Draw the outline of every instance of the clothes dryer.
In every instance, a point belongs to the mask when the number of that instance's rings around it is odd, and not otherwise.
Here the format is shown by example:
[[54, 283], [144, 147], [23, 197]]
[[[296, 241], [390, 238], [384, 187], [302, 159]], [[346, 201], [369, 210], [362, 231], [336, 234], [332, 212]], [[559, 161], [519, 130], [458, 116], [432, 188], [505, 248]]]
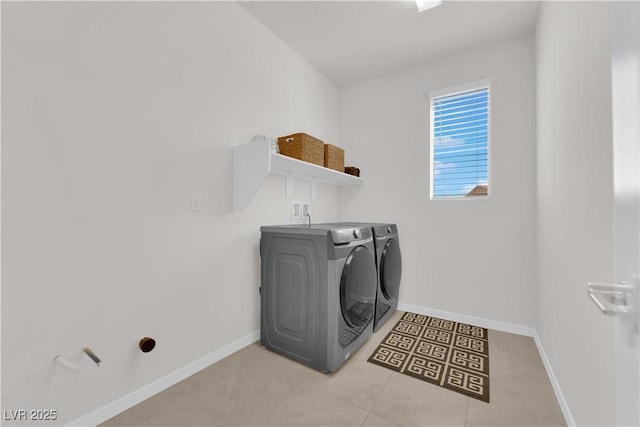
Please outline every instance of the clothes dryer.
[[374, 331], [378, 330], [391, 316], [397, 310], [400, 283], [402, 272], [402, 260], [399, 242], [399, 236], [396, 224], [371, 224], [375, 246], [377, 274], [377, 282], [376, 313], [374, 321]]
[[261, 258], [261, 345], [324, 372], [334, 372], [372, 335], [377, 287], [372, 228], [346, 225], [318, 225], [311, 225], [261, 226], [260, 252]]
[[375, 257], [377, 273], [377, 288], [375, 316], [373, 331], [377, 331], [393, 314], [397, 310], [399, 289], [402, 271], [402, 262], [397, 225], [392, 223], [341, 222], [337, 223], [329, 224], [326, 226], [347, 227], [367, 227], [371, 229], [375, 245]]

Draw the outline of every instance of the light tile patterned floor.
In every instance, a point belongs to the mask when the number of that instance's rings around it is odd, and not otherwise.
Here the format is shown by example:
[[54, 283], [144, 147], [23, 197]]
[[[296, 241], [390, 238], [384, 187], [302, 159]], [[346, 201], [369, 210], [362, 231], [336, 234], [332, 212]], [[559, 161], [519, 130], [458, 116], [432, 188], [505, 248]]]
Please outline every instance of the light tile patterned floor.
[[245, 348], [102, 424], [106, 426], [480, 426], [553, 426], [566, 425], [534, 342], [532, 338], [489, 330], [491, 399], [489, 404], [366, 362], [369, 356], [401, 316], [399, 311], [376, 334], [335, 373], [326, 375], [264, 349], [257, 342]]

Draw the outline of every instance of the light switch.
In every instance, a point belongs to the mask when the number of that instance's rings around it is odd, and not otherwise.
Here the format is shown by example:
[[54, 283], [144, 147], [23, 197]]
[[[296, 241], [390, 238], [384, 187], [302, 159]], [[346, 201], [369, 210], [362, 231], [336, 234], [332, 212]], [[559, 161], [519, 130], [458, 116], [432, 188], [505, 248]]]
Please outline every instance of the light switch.
[[202, 197], [201, 193], [191, 193], [191, 211], [194, 212], [198, 212], [202, 211]]

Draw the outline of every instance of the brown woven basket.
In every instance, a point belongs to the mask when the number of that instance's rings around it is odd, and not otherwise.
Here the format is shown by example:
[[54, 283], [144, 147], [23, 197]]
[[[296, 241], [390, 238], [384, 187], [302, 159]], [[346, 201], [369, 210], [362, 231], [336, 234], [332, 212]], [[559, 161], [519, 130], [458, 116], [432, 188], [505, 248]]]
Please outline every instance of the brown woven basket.
[[360, 169], [356, 167], [350, 166], [346, 166], [344, 170], [345, 173], [355, 176], [359, 177], [360, 175]]
[[320, 140], [304, 133], [298, 133], [277, 138], [278, 139], [279, 153], [284, 155], [321, 166], [324, 166], [324, 153], [323, 149], [324, 143]]
[[340, 172], [344, 172], [344, 150], [340, 148], [330, 144], [324, 144], [324, 166], [328, 168], [336, 170]]

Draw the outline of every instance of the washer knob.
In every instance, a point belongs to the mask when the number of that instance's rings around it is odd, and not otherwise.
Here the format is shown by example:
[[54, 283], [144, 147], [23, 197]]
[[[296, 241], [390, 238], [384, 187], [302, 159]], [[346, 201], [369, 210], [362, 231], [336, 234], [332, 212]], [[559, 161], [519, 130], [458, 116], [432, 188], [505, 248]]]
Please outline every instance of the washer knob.
[[359, 229], [355, 229], [353, 232], [353, 236], [356, 238], [360, 238], [361, 237], [361, 233]]
[[387, 232], [390, 233], [392, 232], [392, 228], [389, 226], [387, 226]]

